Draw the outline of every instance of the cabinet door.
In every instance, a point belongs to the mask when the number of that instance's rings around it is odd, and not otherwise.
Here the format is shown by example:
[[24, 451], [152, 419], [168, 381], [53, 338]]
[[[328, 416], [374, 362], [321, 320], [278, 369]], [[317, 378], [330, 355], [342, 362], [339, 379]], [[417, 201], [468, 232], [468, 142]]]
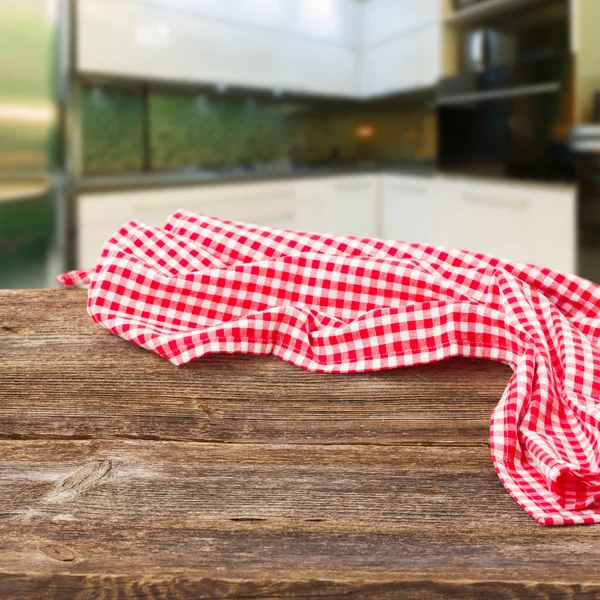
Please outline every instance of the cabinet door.
[[294, 227], [294, 185], [260, 184], [239, 184], [228, 186], [209, 186], [180, 190], [163, 190], [157, 193], [136, 195], [131, 198], [133, 218], [157, 226], [162, 225], [167, 217], [177, 209], [183, 209], [219, 218], [275, 227]]
[[78, 199], [77, 238], [77, 268], [86, 268], [94, 265], [105, 242], [126, 222], [135, 219], [156, 227], [163, 226], [168, 216], [179, 209], [183, 209], [220, 218], [274, 227], [295, 228], [294, 202], [295, 186], [291, 183], [282, 185], [276, 184], [251, 184], [203, 186], [186, 188], [136, 191], [80, 195]]
[[363, 95], [370, 96], [431, 86], [437, 82], [440, 72], [440, 27], [438, 23], [433, 23], [420, 29], [408, 32], [400, 36], [385, 40], [364, 48], [362, 59], [362, 76], [361, 87]]
[[363, 95], [367, 97], [381, 95], [394, 91], [401, 91], [409, 88], [414, 62], [412, 58], [409, 45], [404, 36], [384, 41], [375, 45], [364, 48], [362, 56], [362, 78], [361, 87]]
[[439, 24], [434, 23], [414, 33], [409, 39], [411, 50], [409, 53], [413, 61], [413, 66], [410, 71], [409, 80], [409, 86], [415, 88], [432, 86], [437, 82], [440, 75], [441, 53], [441, 29]]
[[440, 0], [370, 0], [365, 6], [365, 10], [363, 32], [365, 45], [372, 44], [388, 38], [404, 34], [410, 31], [431, 23], [440, 18], [441, 9]]
[[251, 10], [241, 10], [230, 19], [220, 11], [206, 6], [207, 14], [191, 0], [185, 10], [177, 10], [166, 0], [158, 2], [112, 1], [108, 10], [105, 0], [86, 0], [78, 4], [78, 69], [82, 71], [145, 79], [193, 82], [212, 84], [216, 83], [344, 95], [357, 95], [359, 83], [357, 45], [347, 40], [357, 10], [346, 7], [347, 2], [338, 4], [339, 11], [331, 13], [330, 26], [311, 35], [302, 32], [301, 24], [294, 28], [294, 21], [298, 18], [293, 11], [290, 18], [275, 19], [276, 25], [264, 25], [240, 17], [245, 12], [247, 17]]
[[295, 216], [297, 228], [305, 231], [352, 236], [377, 237], [379, 233], [378, 222], [378, 176], [352, 176], [305, 181], [297, 183], [296, 206]]
[[434, 236], [438, 244], [487, 254], [511, 260], [536, 264], [567, 272], [574, 273], [576, 268], [575, 205], [575, 189], [567, 188], [558, 190], [543, 186], [447, 182], [436, 182]]
[[351, 176], [335, 181], [334, 186], [334, 194], [325, 212], [330, 223], [330, 228], [332, 233], [351, 236], [374, 237], [379, 237], [378, 216], [378, 186], [379, 178], [375, 176], [361, 177]]
[[333, 185], [331, 179], [327, 178], [320, 179], [307, 179], [296, 182], [295, 209], [295, 228], [302, 231], [320, 233], [333, 233], [329, 230], [329, 214], [326, 214], [327, 201], [333, 197]]
[[430, 178], [385, 175], [382, 179], [381, 197], [382, 203], [382, 235], [384, 239], [402, 241], [422, 243], [431, 243], [431, 211]]
[[76, 203], [76, 250], [75, 254], [76, 268], [90, 268], [95, 265], [100, 255], [101, 250], [105, 242], [123, 225], [133, 218], [130, 201], [127, 193], [113, 193], [115, 194], [97, 193], [78, 195]]
[[284, 89], [313, 93], [356, 97], [359, 91], [360, 80], [359, 73], [359, 57], [358, 50], [353, 46], [346, 46], [338, 44], [323, 44], [313, 40], [295, 39], [288, 39], [278, 47], [273, 48], [272, 55], [279, 58], [278, 68], [274, 76], [276, 80], [275, 85]]

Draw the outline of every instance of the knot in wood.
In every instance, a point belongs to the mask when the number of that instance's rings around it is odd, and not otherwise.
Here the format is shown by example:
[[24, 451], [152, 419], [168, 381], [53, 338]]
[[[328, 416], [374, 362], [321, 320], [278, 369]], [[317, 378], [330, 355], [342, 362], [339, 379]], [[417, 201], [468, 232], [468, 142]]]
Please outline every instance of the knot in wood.
[[47, 496], [47, 500], [57, 502], [68, 500], [98, 485], [109, 476], [113, 468], [111, 460], [95, 460], [83, 466], [65, 479]]
[[38, 550], [44, 555], [54, 560], [62, 562], [71, 562], [75, 561], [77, 557], [76, 553], [69, 548], [63, 545], [54, 543], [45, 543], [38, 546]]

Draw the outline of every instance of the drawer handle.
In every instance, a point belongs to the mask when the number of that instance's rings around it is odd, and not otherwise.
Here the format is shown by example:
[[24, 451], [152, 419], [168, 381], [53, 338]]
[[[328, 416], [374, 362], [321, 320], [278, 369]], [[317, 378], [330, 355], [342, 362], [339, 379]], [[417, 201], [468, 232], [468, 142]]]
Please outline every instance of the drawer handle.
[[426, 188], [422, 186], [408, 186], [396, 184], [388, 183], [386, 187], [390, 190], [396, 191], [408, 194], [419, 195], [424, 195], [426, 192]]
[[373, 184], [369, 182], [363, 183], [341, 183], [336, 185], [336, 189], [340, 191], [367, 190], [372, 190]]
[[[237, 194], [232, 193], [219, 197], [208, 197], [192, 198], [191, 200], [175, 199], [146, 200], [137, 201], [132, 204], [133, 211], [138, 211], [168, 208], [179, 208], [184, 205], [189, 205], [191, 203], [195, 206], [219, 204], [235, 201], [249, 202], [260, 200], [270, 201], [271, 200], [279, 201], [294, 200], [294, 193], [293, 189], [288, 190], [282, 189], [279, 191], [275, 191], [263, 193], [253, 192], [247, 195]], [[218, 189], [217, 185], [214, 189]]]
[[229, 201], [234, 200], [232, 201], [241, 200], [245, 201], [262, 200], [286, 200], [293, 199], [294, 195], [293, 191], [285, 192], [276, 192], [260, 194], [256, 194], [240, 196], [234, 195], [228, 196], [221, 198], [217, 198], [210, 201], [212, 202]]
[[523, 198], [516, 199], [495, 197], [466, 193], [464, 196], [465, 200], [472, 203], [491, 206], [520, 210], [527, 208], [529, 201]]

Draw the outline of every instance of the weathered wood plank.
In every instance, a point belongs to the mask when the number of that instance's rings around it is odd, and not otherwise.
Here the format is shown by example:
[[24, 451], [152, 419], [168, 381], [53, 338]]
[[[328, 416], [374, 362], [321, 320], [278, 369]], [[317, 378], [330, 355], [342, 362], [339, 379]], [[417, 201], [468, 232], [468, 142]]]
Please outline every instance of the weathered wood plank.
[[571, 583], [600, 585], [598, 562], [600, 530], [596, 527], [549, 529], [540, 527], [517, 507], [500, 486], [484, 448], [441, 449], [432, 447], [296, 446], [95, 440], [91, 441], [0, 441], [0, 573], [16, 577], [71, 576], [86, 581], [104, 581], [118, 590], [119, 581], [140, 582], [180, 577], [206, 586], [208, 597], [216, 597], [235, 580], [257, 583], [255, 597], [266, 597], [268, 586], [277, 581], [320, 582], [324, 590], [335, 583], [360, 589], [360, 582], [427, 582], [428, 588], [474, 586], [501, 581], [507, 590], [545, 584], [568, 590]]
[[[0, 442], [0, 504], [5, 515], [13, 509], [15, 518], [27, 519], [42, 511], [50, 520], [70, 506], [83, 510], [81, 516], [66, 510], [74, 518], [94, 521], [110, 514], [111, 521], [123, 517], [126, 524], [135, 523], [140, 499], [144, 498], [143, 508], [163, 525], [219, 517], [264, 520], [283, 518], [302, 521], [314, 518], [329, 522], [349, 521], [354, 525], [359, 522], [392, 521], [418, 523], [448, 515], [464, 525], [475, 519], [492, 523], [497, 519], [496, 511], [506, 509], [521, 519], [522, 513], [506, 495], [492, 467], [488, 449], [380, 446], [352, 445], [336, 446], [308, 445], [227, 444], [160, 442], [54, 441], [34, 442]], [[101, 501], [97, 511], [87, 512], [86, 491]]]
[[583, 584], [534, 584], [518, 582], [451, 582], [424, 580], [417, 581], [397, 579], [387, 582], [373, 582], [366, 580], [358, 582], [342, 582], [334, 580], [249, 580], [220, 579], [216, 581], [209, 578], [198, 579], [182, 576], [146, 577], [141, 581], [133, 576], [117, 577], [110, 575], [95, 576], [89, 575], [68, 576], [63, 574], [51, 576], [34, 576], [24, 582], [16, 575], [4, 576], [0, 574], [0, 586], [5, 597], [16, 598], [23, 600], [57, 599], [64, 600], [89, 600], [99, 598], [133, 598], [142, 600], [157, 600], [200, 599], [207, 600], [228, 599], [311, 600], [317, 598], [339, 599], [348, 598], [387, 600], [483, 600], [550, 600], [596, 600], [600, 595], [600, 586]]
[[493, 470], [489, 450], [489, 416], [510, 377], [510, 368], [489, 362], [456, 359], [421, 367], [358, 375], [324, 375], [309, 373], [271, 357], [215, 356], [178, 368], [92, 325], [85, 311], [85, 291], [0, 292], [0, 597], [24, 599], [161, 598], [578, 598], [600, 597], [600, 528], [542, 529], [509, 498]]
[[43, 588], [50, 598], [89, 598], [101, 590], [105, 597], [166, 598], [309, 598], [352, 594], [367, 598], [547, 598], [592, 598], [600, 589], [600, 574], [596, 567], [600, 532], [596, 528], [542, 529], [516, 507], [499, 486], [484, 448], [337, 446], [292, 446], [89, 440], [0, 442], [0, 590], [20, 598], [34, 598]]
[[2, 365], [2, 384], [0, 388], [0, 438], [9, 439], [98, 437], [185, 440], [299, 443], [460, 444], [481, 443], [488, 435], [490, 413], [502, 394], [511, 373], [509, 367], [485, 361], [457, 359], [431, 365], [374, 373], [346, 375], [329, 375], [310, 373], [272, 357], [210, 356], [181, 368], [107, 333], [92, 323], [85, 311], [85, 290], [60, 291], [4, 292], [0, 294], [0, 361]]

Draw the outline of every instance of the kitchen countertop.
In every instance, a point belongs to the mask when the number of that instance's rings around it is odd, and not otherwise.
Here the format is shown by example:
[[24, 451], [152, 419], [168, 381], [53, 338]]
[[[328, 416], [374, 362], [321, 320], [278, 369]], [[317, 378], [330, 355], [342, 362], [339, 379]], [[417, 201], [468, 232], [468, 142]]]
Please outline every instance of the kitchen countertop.
[[509, 497], [494, 471], [489, 451], [489, 417], [512, 373], [506, 365], [479, 360], [451, 359], [436, 364], [364, 374], [334, 375], [310, 373], [272, 357], [237, 355], [209, 356], [180, 368], [93, 325], [86, 312], [86, 290], [0, 291], [0, 507], [0, 586], [3, 600], [97, 598], [384, 598], [596, 598], [600, 592], [600, 572], [597, 567], [600, 526], [542, 528]]
[[75, 182], [75, 191], [79, 193], [102, 191], [110, 191], [192, 186], [254, 183], [291, 180], [295, 179], [352, 175], [363, 175], [383, 173], [392, 173], [421, 176], [431, 176], [435, 174], [435, 165], [428, 163], [408, 163], [392, 165], [371, 165], [333, 166], [299, 168], [277, 172], [216, 174], [212, 173], [163, 173], [116, 175], [86, 177]]
[[428, 163], [408, 163], [388, 165], [360, 165], [337, 167], [299, 168], [288, 171], [276, 172], [225, 174], [191, 173], [161, 173], [118, 175], [87, 177], [81, 179], [74, 184], [75, 193], [85, 193], [169, 188], [235, 184], [262, 183], [322, 177], [379, 174], [400, 175], [422, 177], [434, 177], [450, 181], [487, 184], [494, 183], [501, 185], [516, 185], [548, 190], [573, 189], [576, 183], [561, 181], [537, 181], [521, 179], [514, 179], [498, 176], [489, 176], [437, 170], [435, 165]]

